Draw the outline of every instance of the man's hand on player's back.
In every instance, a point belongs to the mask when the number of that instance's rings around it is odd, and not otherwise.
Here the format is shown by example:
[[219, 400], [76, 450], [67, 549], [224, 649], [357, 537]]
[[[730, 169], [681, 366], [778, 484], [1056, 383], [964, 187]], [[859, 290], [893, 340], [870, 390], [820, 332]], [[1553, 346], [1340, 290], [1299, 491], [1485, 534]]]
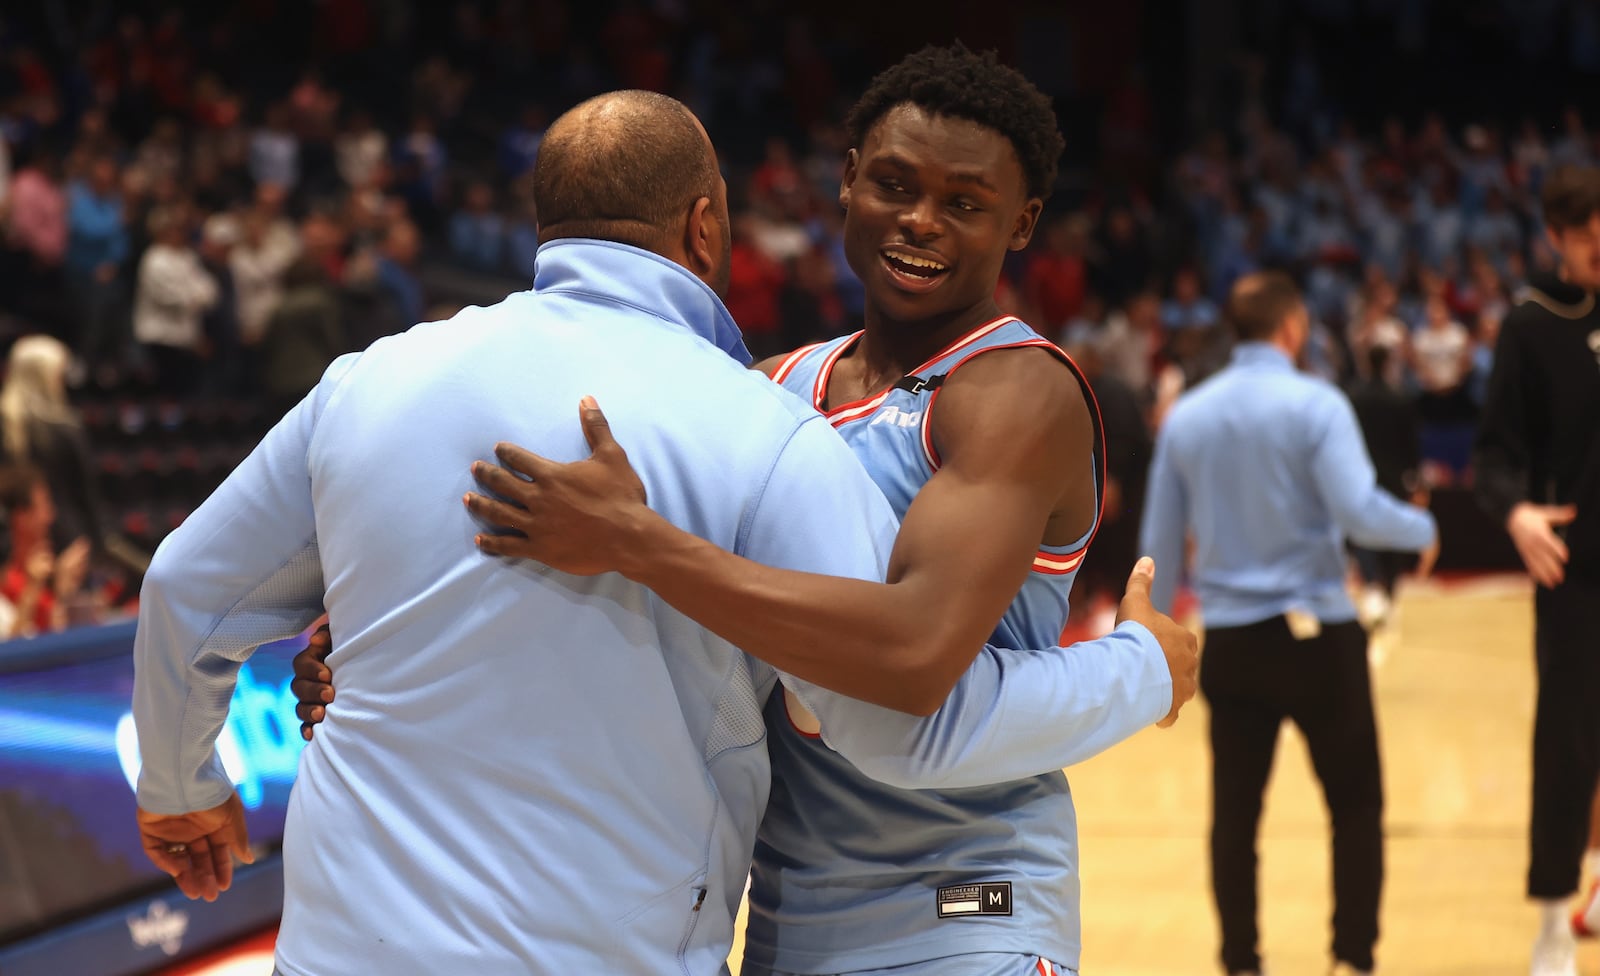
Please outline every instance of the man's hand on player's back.
[[592, 452], [590, 458], [566, 465], [551, 461], [510, 443], [500, 443], [495, 448], [502, 467], [479, 461], [472, 466], [473, 475], [488, 494], [469, 493], [463, 501], [478, 519], [511, 530], [511, 534], [479, 533], [474, 542], [487, 554], [532, 559], [574, 575], [594, 575], [610, 571], [625, 571], [628, 555], [637, 553], [631, 530], [652, 515], [646, 505], [646, 491], [593, 398], [585, 398], [580, 407], [581, 426]]
[[1116, 618], [1117, 625], [1130, 620], [1146, 627], [1156, 637], [1166, 658], [1172, 680], [1173, 696], [1171, 711], [1157, 725], [1163, 728], [1169, 727], [1177, 721], [1180, 710], [1196, 693], [1198, 676], [1198, 645], [1194, 634], [1168, 616], [1156, 610], [1149, 596], [1155, 570], [1154, 563], [1148, 556], [1140, 559], [1133, 570]]

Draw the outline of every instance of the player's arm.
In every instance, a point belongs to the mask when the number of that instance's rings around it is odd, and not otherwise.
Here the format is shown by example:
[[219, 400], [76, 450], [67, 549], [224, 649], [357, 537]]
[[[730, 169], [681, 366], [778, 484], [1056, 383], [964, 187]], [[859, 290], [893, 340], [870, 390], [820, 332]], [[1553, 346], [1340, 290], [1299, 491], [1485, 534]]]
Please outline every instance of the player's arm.
[[1312, 420], [1313, 428], [1309, 433], [1313, 443], [1312, 468], [1318, 493], [1344, 535], [1355, 544], [1374, 549], [1419, 552], [1431, 546], [1437, 539], [1437, 527], [1430, 513], [1393, 497], [1380, 487], [1353, 409], [1344, 395], [1331, 391]]
[[240, 664], [262, 643], [298, 634], [322, 612], [323, 584], [316, 543], [306, 454], [330, 379], [294, 408], [205, 502], [162, 542], [144, 579], [134, 649], [136, 677], [132, 704], [142, 760], [137, 792], [141, 833], [151, 860], [174, 877], [189, 896], [213, 898], [232, 878], [228, 850], [250, 860], [236, 795], [213, 745], [223, 726]]
[[915, 717], [850, 699], [783, 676], [785, 686], [816, 718], [823, 740], [868, 776], [899, 788], [960, 788], [1012, 781], [1082, 762], [1156, 722], [1165, 726], [1176, 720], [1179, 707], [1194, 694], [1198, 667], [1195, 637], [1170, 619], [1156, 612], [1149, 597], [1151, 563], [1142, 559], [1129, 583], [1116, 630], [1100, 639], [1036, 651], [985, 646], [938, 711], [928, 717]]
[[905, 516], [883, 584], [788, 572], [747, 560], [676, 528], [644, 506], [637, 487], [619, 493], [619, 483], [638, 484], [600, 417], [595, 457], [560, 467], [509, 444], [496, 447], [502, 462], [534, 480], [524, 481], [502, 468], [479, 463], [474, 470], [482, 485], [512, 504], [473, 494], [467, 502], [475, 515], [523, 534], [479, 536], [484, 552], [533, 558], [569, 572], [621, 571], [712, 631], [788, 674], [853, 697], [909, 712], [927, 714], [938, 708], [989, 636], [1025, 578], [1059, 499], [1074, 498], [1077, 523], [1062, 530], [1072, 536], [1088, 529], [1094, 516], [1091, 418], [1080, 389], [1065, 368], [1041, 349], [987, 354], [966, 365], [942, 390], [932, 422], [943, 465], [920, 492]]
[[1525, 348], [1527, 319], [1516, 311], [1507, 319], [1499, 338], [1474, 453], [1475, 491], [1481, 506], [1507, 530], [1530, 576], [1541, 586], [1552, 587], [1562, 583], [1569, 554], [1563, 539], [1555, 529], [1576, 519], [1575, 506], [1537, 504], [1530, 500], [1530, 393], [1527, 372], [1529, 365]]

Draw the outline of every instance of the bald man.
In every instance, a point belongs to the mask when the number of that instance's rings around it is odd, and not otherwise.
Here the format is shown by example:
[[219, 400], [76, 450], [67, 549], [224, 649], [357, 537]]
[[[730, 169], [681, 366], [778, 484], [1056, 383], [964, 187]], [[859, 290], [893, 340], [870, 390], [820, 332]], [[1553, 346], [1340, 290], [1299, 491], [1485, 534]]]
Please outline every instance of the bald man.
[[327, 609], [336, 649], [340, 701], [303, 757], [284, 829], [285, 905], [275, 964], [283, 976], [338, 974], [718, 973], [724, 966], [770, 776], [761, 710], [777, 675], [619, 575], [580, 577], [486, 557], [472, 546], [478, 526], [457, 499], [472, 488], [471, 462], [488, 457], [489, 430], [561, 459], [588, 456], [576, 413], [582, 395], [598, 395], [630, 433], [629, 448], [654, 509], [679, 526], [762, 563], [816, 573], [880, 580], [897, 526], [885, 499], [822, 417], [757, 373], [718, 294], [728, 281], [727, 199], [708, 138], [689, 110], [666, 96], [624, 91], [584, 103], [551, 126], [533, 176], [542, 238], [533, 290], [385, 340], [337, 362], [239, 468], [159, 549], [144, 582], [136, 647], [135, 713], [143, 761], [138, 793], [144, 849], [192, 897], [213, 898], [231, 882], [231, 854], [250, 860], [241, 806], [214, 749], [240, 665], [260, 644], [299, 633]]

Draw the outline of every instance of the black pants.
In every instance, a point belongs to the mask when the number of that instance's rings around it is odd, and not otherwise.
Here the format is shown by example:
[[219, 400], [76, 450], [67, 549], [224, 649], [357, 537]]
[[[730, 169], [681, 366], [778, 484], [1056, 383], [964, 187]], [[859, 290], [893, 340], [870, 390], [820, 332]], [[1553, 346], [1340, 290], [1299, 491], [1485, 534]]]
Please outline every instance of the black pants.
[[1221, 962], [1229, 972], [1259, 970], [1256, 841], [1263, 800], [1282, 720], [1293, 720], [1304, 736], [1331, 815], [1333, 838], [1333, 955], [1360, 970], [1372, 969], [1383, 875], [1382, 790], [1380, 759], [1363, 630], [1356, 622], [1324, 625], [1320, 636], [1297, 641], [1282, 616], [1249, 626], [1208, 629], [1201, 663], [1200, 687], [1210, 706], [1210, 733], [1213, 756], [1212, 883], [1222, 934]]
[[1535, 598], [1535, 639], [1538, 685], [1533, 751], [1533, 788], [1528, 895], [1543, 899], [1560, 899], [1578, 890], [1582, 854], [1586, 846], [1592, 798], [1600, 771], [1600, 582], [1570, 580], [1554, 590], [1538, 588]]

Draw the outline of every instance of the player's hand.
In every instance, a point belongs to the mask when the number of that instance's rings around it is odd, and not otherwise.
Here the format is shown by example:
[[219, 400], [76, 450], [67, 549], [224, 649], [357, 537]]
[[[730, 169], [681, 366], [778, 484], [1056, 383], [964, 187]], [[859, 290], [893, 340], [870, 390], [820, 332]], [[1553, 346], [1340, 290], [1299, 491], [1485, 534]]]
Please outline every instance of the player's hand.
[[1571, 505], [1560, 506], [1540, 505], [1524, 502], [1514, 506], [1507, 520], [1506, 528], [1528, 572], [1537, 584], [1549, 588], [1554, 588], [1563, 582], [1565, 568], [1569, 555], [1565, 542], [1555, 534], [1554, 527], [1570, 524], [1576, 518], [1576, 508]]
[[581, 426], [592, 453], [589, 459], [563, 465], [503, 441], [495, 446], [501, 466], [475, 461], [471, 472], [482, 487], [499, 498], [473, 492], [465, 496], [465, 504], [474, 516], [492, 525], [511, 530], [512, 534], [479, 533], [474, 542], [486, 554], [533, 559], [572, 575], [589, 575], [625, 570], [629, 557], [638, 554], [638, 530], [649, 515], [644, 485], [630, 465], [626, 453], [612, 437], [608, 423], [593, 398], [585, 397], [580, 406]]
[[1415, 577], [1421, 580], [1426, 580], [1431, 576], [1440, 554], [1441, 542], [1440, 538], [1436, 535], [1434, 541], [1419, 552], [1418, 561], [1414, 573]]
[[181, 891], [190, 898], [212, 901], [231, 886], [233, 871], [232, 856], [247, 864], [254, 862], [250, 851], [242, 803], [236, 791], [223, 803], [211, 809], [176, 815], [160, 815], [137, 810], [137, 820], [145, 853], [156, 866], [175, 879]]
[[310, 635], [306, 648], [293, 657], [293, 671], [295, 676], [289, 687], [299, 703], [294, 711], [301, 724], [302, 739], [309, 742], [313, 739], [314, 727], [326, 718], [325, 706], [334, 700], [333, 675], [325, 660], [332, 649], [329, 627], [325, 622]]
[[53, 590], [59, 596], [70, 596], [80, 591], [87, 574], [91, 545], [88, 537], [78, 537], [59, 554], [56, 560], [53, 573]]
[[23, 567], [28, 582], [35, 585], [41, 585], [50, 580], [55, 573], [56, 557], [48, 543], [41, 543], [29, 553], [23, 563]]
[[1198, 681], [1198, 644], [1194, 634], [1168, 616], [1156, 610], [1149, 596], [1155, 570], [1154, 561], [1144, 556], [1135, 564], [1116, 618], [1117, 625], [1129, 620], [1142, 624], [1155, 636], [1166, 658], [1173, 687], [1172, 705], [1170, 711], [1157, 725], [1162, 728], [1171, 727], [1177, 720], [1181, 709], [1196, 693]]

